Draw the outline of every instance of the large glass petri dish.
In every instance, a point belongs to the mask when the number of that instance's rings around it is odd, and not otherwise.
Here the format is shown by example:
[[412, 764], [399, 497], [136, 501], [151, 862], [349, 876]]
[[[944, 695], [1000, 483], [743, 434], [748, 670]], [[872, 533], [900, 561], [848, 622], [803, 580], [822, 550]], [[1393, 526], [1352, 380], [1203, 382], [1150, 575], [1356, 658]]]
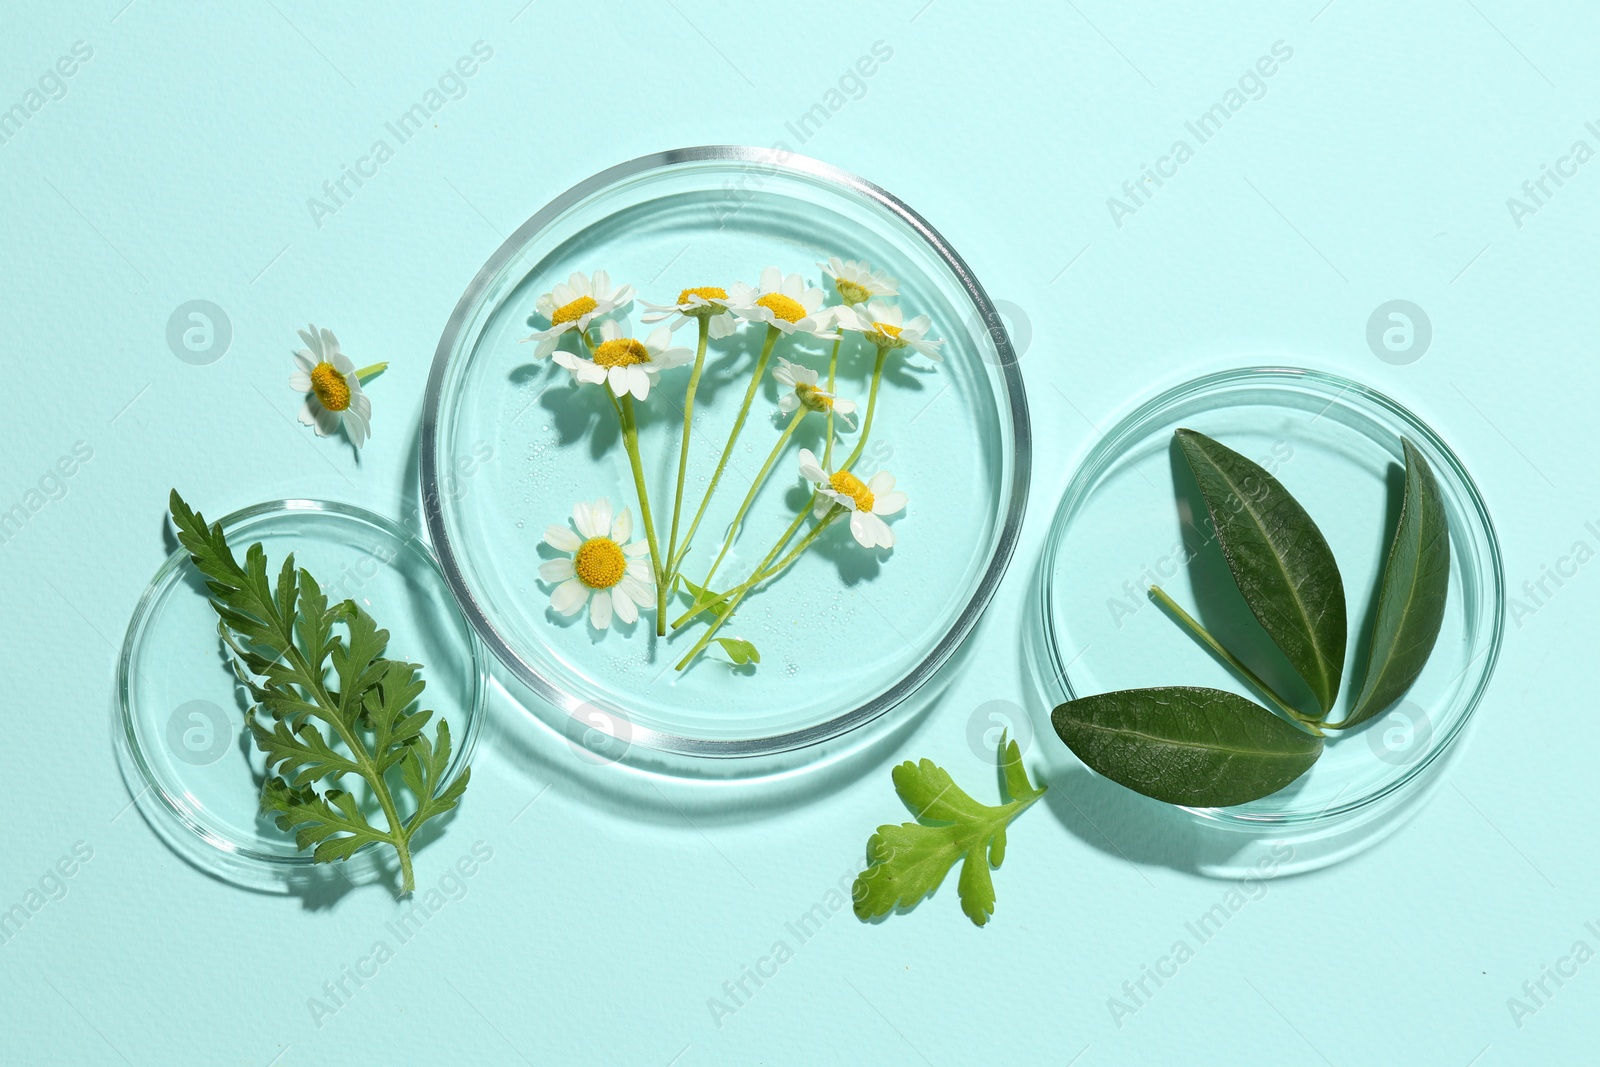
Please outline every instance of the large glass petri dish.
[[[483, 641], [537, 699], [531, 710], [564, 736], [577, 724], [611, 733], [630, 751], [687, 757], [689, 763], [802, 751], [877, 721], [923, 686], [969, 634], [1007, 567], [1020, 527], [1029, 476], [1028, 412], [1014, 354], [998, 313], [957, 253], [920, 216], [878, 186], [815, 160], [753, 148], [703, 147], [639, 158], [597, 174], [557, 198], [509, 237], [465, 291], [442, 335], [427, 390], [420, 463], [429, 533], [447, 580]], [[763, 654], [760, 666], [740, 668], [713, 654], [681, 673], [673, 669], [700, 627], [659, 640], [648, 610], [636, 625], [601, 630], [550, 610], [550, 586], [538, 578], [544, 528], [566, 522], [575, 502], [603, 497], [639, 518], [634, 485], [609, 402], [600, 387], [575, 387], [568, 374], [522, 344], [537, 297], [573, 271], [603, 271], [654, 303], [670, 302], [682, 288], [752, 283], [768, 264], [823, 284], [819, 265], [832, 256], [865, 261], [897, 278], [905, 316], [926, 313], [945, 342], [943, 363], [893, 357], [859, 473], [888, 469], [909, 497], [892, 553], [860, 551], [843, 528], [831, 530], [782, 577], [749, 599], [723, 633], [753, 641]], [[750, 327], [711, 348], [697, 402], [684, 508], [696, 507], [742, 398], [762, 335]], [[765, 381], [684, 573], [696, 582], [779, 433], [775, 386]], [[672, 505], [686, 368], [665, 373], [641, 415], [640, 444], [653, 511], [664, 527]], [[721, 572], [742, 580], [805, 500], [792, 446], [755, 502]], [[840, 355], [840, 393], [864, 403], [873, 351], [857, 338]], [[822, 369], [825, 344], [785, 341], [774, 354]], [[446, 484], [465, 463], [476, 467], [468, 492]], [[692, 324], [675, 341], [694, 345]], [[642, 333], [637, 304], [629, 325]]]

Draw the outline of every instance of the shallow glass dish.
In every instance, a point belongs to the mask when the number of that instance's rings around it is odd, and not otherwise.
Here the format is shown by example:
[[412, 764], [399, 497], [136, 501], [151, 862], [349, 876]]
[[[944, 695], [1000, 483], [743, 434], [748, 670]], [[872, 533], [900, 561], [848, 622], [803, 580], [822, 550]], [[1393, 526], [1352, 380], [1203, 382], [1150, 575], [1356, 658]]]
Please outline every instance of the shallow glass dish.
[[[563, 194], [517, 230], [486, 264], [461, 298], [441, 338], [427, 390], [420, 462], [429, 532], [447, 579], [486, 645], [546, 706], [531, 709], [564, 735], [575, 721], [616, 733], [633, 749], [695, 757], [755, 757], [815, 746], [879, 718], [922, 686], [968, 635], [1006, 569], [1020, 526], [1029, 475], [1029, 430], [1020, 374], [1000, 317], [962, 260], [924, 220], [882, 189], [825, 163], [754, 148], [706, 147], [648, 156], [605, 170]], [[636, 537], [643, 537], [633, 482], [610, 404], [598, 386], [574, 387], [568, 373], [521, 344], [538, 296], [573, 271], [607, 270], [614, 284], [634, 284], [640, 299], [669, 304], [682, 288], [754, 282], [767, 264], [825, 283], [818, 264], [833, 256], [867, 261], [897, 278], [905, 314], [927, 313], [945, 343], [943, 364], [892, 356], [871, 439], [856, 470], [888, 469], [909, 497], [892, 554], [861, 551], [840, 523], [787, 573], [748, 600], [722, 634], [751, 639], [763, 654], [759, 667], [736, 669], [715, 650], [681, 673], [672, 668], [704, 628], [696, 624], [665, 640], [655, 637], [653, 608], [635, 624], [596, 632], [582, 614], [567, 619], [550, 610], [550, 586], [537, 577], [546, 525], [567, 523], [574, 503], [602, 497], [633, 510]], [[698, 503], [741, 400], [763, 334], [748, 325], [726, 343], [713, 341], [697, 401], [683, 522]], [[734, 510], [779, 434], [775, 388], [769, 374], [683, 571], [699, 582]], [[810, 420], [780, 459], [718, 576], [741, 581], [804, 501], [795, 455], [802, 443], [820, 450], [820, 420]], [[663, 537], [670, 522], [686, 367], [665, 373], [641, 411], [640, 443], [652, 506]], [[840, 362], [840, 393], [864, 403], [873, 351], [857, 338], [847, 341]], [[783, 340], [773, 354], [825, 369], [824, 343]], [[675, 341], [694, 346], [692, 324]]]
[[1296, 496], [1325, 534], [1339, 565], [1346, 593], [1349, 637], [1344, 683], [1331, 720], [1343, 717], [1360, 685], [1375, 599], [1403, 491], [1402, 435], [1420, 448], [1438, 478], [1449, 517], [1452, 557], [1447, 607], [1441, 634], [1424, 671], [1399, 705], [1346, 735], [1331, 731], [1323, 754], [1308, 772], [1282, 791], [1250, 803], [1223, 809], [1184, 809], [1201, 822], [1291, 837], [1378, 814], [1409, 790], [1459, 736], [1484, 694], [1500, 650], [1504, 612], [1502, 563], [1493, 524], [1471, 478], [1450, 448], [1414, 414], [1367, 386], [1319, 371], [1259, 366], [1219, 373], [1180, 385], [1139, 406], [1096, 443], [1063, 495], [1042, 559], [1037, 596], [1043, 627], [1034, 662], [1054, 702], [1119, 689], [1175, 684], [1213, 686], [1260, 699], [1148, 598], [1149, 585], [1158, 584], [1286, 694], [1296, 685], [1249, 614], [1214, 543], [1203, 505], [1186, 490], [1187, 468], [1172, 439], [1180, 426], [1202, 431], [1264, 466]]
[[[202, 578], [181, 548], [161, 566], [136, 607], [122, 647], [117, 680], [119, 761], [134, 801], [150, 823], [179, 854], [205, 871], [254, 888], [287, 892], [328, 878], [330, 865], [318, 865], [258, 809], [264, 761], [244, 726], [245, 694], [229, 668]], [[487, 681], [485, 655], [451, 596], [426, 545], [392, 521], [347, 504], [310, 500], [285, 500], [254, 505], [220, 520], [238, 559], [253, 542], [263, 543], [273, 577], [287, 553], [317, 578], [330, 600], [355, 599], [391, 634], [387, 655], [422, 664], [426, 688], [419, 703], [449, 721], [455, 750], [450, 776], [469, 763], [478, 734]], [[351, 877], [375, 868], [371, 845], [344, 863], [339, 873]]]

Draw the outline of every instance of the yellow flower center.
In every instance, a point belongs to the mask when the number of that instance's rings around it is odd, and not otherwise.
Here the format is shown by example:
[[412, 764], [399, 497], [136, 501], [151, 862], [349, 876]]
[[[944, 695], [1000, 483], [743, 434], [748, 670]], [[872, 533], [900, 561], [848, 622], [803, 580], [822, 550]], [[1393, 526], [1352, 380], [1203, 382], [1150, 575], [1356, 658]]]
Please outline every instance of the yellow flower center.
[[698, 287], [683, 289], [680, 293], [676, 304], [683, 305], [688, 303], [691, 297], [697, 297], [707, 301], [714, 299], [726, 299], [728, 295], [725, 289], [718, 287]]
[[772, 293], [761, 296], [756, 302], [760, 306], [768, 309], [777, 317], [791, 323], [798, 321], [806, 316], [806, 310], [800, 303], [791, 298], [780, 293]]
[[858, 283], [841, 278], [835, 278], [835, 286], [840, 296], [846, 304], [855, 305], [867, 301], [872, 294], [869, 289]]
[[313, 391], [321, 403], [327, 410], [337, 412], [346, 410], [351, 402], [351, 390], [344, 377], [331, 363], [321, 362], [315, 366], [310, 375]]
[[649, 353], [644, 344], [637, 340], [624, 338], [602, 342], [595, 350], [593, 360], [599, 366], [609, 368], [622, 367], [648, 363], [650, 359]]
[[810, 410], [824, 412], [833, 408], [834, 398], [816, 387], [804, 382], [797, 382], [794, 388], [797, 397], [804, 406]]
[[834, 491], [853, 499], [858, 510], [865, 512], [871, 512], [875, 499], [874, 495], [861, 480], [848, 471], [839, 471], [832, 474], [829, 479], [830, 486]]
[[586, 314], [596, 309], [597, 302], [592, 296], [582, 296], [557, 308], [551, 315], [551, 321], [553, 326], [577, 320]]
[[574, 558], [575, 571], [579, 579], [587, 586], [598, 589], [607, 589], [617, 584], [625, 574], [627, 561], [621, 546], [609, 538], [595, 537], [587, 540], [580, 546]]
[[902, 331], [902, 327], [880, 322], [874, 322], [873, 326], [876, 331], [892, 339], [898, 339]]

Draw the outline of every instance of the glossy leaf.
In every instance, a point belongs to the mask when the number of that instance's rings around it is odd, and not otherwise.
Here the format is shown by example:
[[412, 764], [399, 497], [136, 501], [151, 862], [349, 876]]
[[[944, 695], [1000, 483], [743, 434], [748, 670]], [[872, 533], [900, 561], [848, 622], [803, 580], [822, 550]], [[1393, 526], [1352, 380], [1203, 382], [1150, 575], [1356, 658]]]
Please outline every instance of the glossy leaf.
[[1425, 458], [1410, 441], [1402, 441], [1406, 462], [1406, 485], [1401, 512], [1384, 571], [1365, 679], [1356, 703], [1341, 727], [1353, 726], [1391, 707], [1418, 678], [1435, 644], [1444, 618], [1450, 574], [1450, 548], [1448, 520], [1438, 482]]
[[1331, 711], [1338, 693], [1344, 664], [1347, 633], [1345, 597], [1339, 570], [1325, 538], [1301, 505], [1270, 473], [1249, 459], [1199, 432], [1181, 428], [1175, 434], [1199, 485], [1229, 569], [1253, 614], [1313, 693], [1324, 715]]
[[1096, 772], [1142, 794], [1169, 803], [1203, 807], [1223, 807], [1244, 803], [1279, 791], [1303, 774], [1322, 753], [1323, 740], [1236, 693], [1201, 687], [1164, 687], [1120, 691], [1080, 698], [1057, 707], [1051, 717], [1056, 732], [1081, 760]]

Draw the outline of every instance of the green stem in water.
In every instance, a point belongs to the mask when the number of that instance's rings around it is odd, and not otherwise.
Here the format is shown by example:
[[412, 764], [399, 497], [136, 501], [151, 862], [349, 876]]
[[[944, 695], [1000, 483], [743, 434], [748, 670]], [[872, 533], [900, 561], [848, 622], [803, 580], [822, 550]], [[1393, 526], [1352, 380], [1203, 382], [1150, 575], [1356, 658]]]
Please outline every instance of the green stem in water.
[[676, 574], [689, 550], [694, 536], [725, 470], [761, 382], [768, 360], [781, 332], [775, 327], [769, 325], [768, 334], [755, 366], [739, 412], [705, 494], [674, 558], [669, 561], [668, 572]]
[[[753, 576], [762, 574], [764, 570], [779, 554], [798, 530], [813, 505], [809, 503], [806, 508], [798, 513], [788, 529], [784, 532], [762, 560], [752, 572], [752, 578], [737, 589], [750, 585], [756, 580]], [[725, 600], [737, 590], [732, 590], [698, 604], [672, 623], [672, 628], [676, 630], [708, 608]]]
[[868, 404], [861, 431], [857, 443], [847, 459], [838, 469], [849, 471], [859, 459], [866, 445], [872, 426], [881, 382], [890, 349], [886, 347], [879, 347], [870, 386]]
[[[827, 391], [830, 395], [836, 395], [836, 379], [837, 367], [843, 336], [842, 331], [840, 335], [833, 343], [828, 370]], [[823, 469], [829, 469], [834, 445], [835, 413], [830, 406], [827, 413], [826, 426], [825, 447], [823, 459]]]
[[676, 665], [675, 670], [681, 671], [701, 652], [707, 647], [720, 627], [731, 617], [741, 601], [757, 585], [788, 567], [809, 547], [844, 509], [836, 504], [785, 558], [774, 566], [743, 584], [729, 602], [725, 611], [711, 625], [695, 645]]
[[709, 588], [710, 582], [736, 537], [743, 519], [765, 481], [772, 467], [790, 440], [809, 409], [802, 404], [795, 412], [760, 470], [731, 522], [722, 547], [701, 584], [701, 588]]
[[677, 577], [675, 562], [684, 485], [689, 454], [695, 398], [702, 373], [708, 344], [710, 315], [698, 315], [699, 332], [696, 357], [686, 391], [683, 409], [684, 420], [682, 434], [675, 495], [667, 553], [669, 567], [668, 582], [675, 586]]
[[358, 380], [364, 383], [368, 379], [376, 376], [384, 371], [388, 367], [388, 362], [384, 362], [376, 363], [357, 370], [355, 373]]
[[1187, 629], [1247, 682], [1265, 696], [1282, 712], [1317, 736], [1324, 736], [1321, 722], [1298, 711], [1253, 671], [1229, 651], [1196, 620], [1159, 587], [1151, 585], [1150, 595], [1174, 616], [1179, 623]]
[[[618, 415], [626, 450], [629, 458], [652, 561], [657, 595], [657, 636], [664, 636], [666, 631], [666, 600], [665, 573], [654, 526], [638, 444], [637, 423], [631, 394], [624, 394], [619, 398], [612, 396], [612, 401]], [[610, 396], [609, 386], [602, 385]]]
[[[867, 409], [859, 438], [852, 452], [839, 469], [848, 470], [858, 461], [870, 436], [880, 386], [890, 348], [880, 347], [877, 353], [870, 389]], [[813, 503], [799, 513], [788, 531], [782, 536], [745, 586], [750, 586], [764, 579], [762, 571], [796, 533], [806, 514], [814, 505], [815, 497]], [[730, 591], [717, 598], [698, 605], [672, 623], [675, 630], [701, 612], [734, 594]]]

